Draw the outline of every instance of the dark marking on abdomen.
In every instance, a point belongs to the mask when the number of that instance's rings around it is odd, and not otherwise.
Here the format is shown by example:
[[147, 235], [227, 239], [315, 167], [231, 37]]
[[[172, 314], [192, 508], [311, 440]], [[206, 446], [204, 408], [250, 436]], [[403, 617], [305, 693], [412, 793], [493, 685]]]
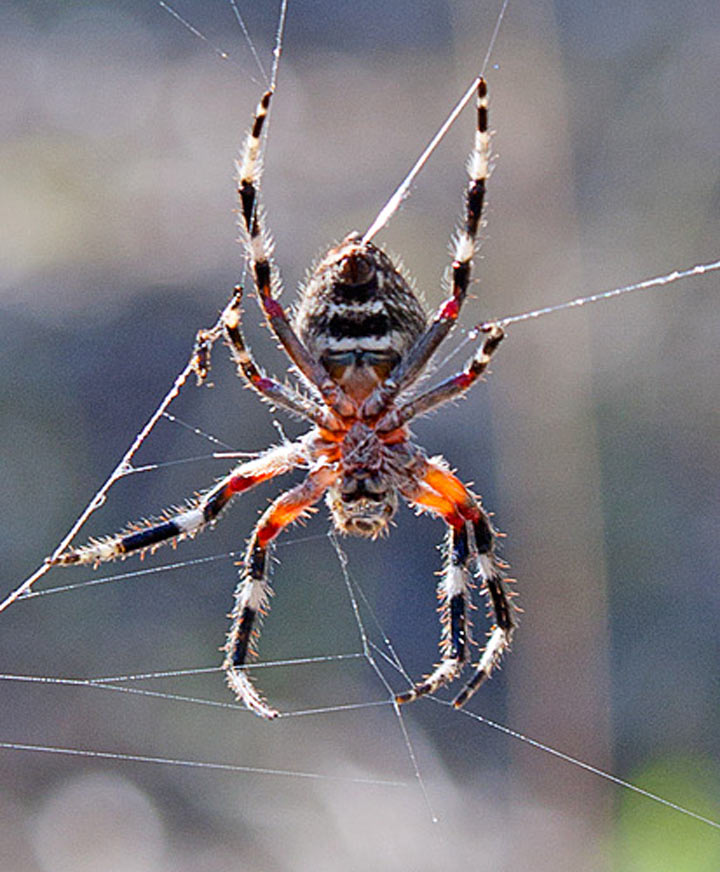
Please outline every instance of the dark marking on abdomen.
[[353, 317], [336, 314], [332, 315], [327, 326], [327, 332], [333, 338], [355, 338], [371, 336], [376, 337], [384, 336], [392, 329], [390, 317], [384, 313], [375, 313], [367, 316]]

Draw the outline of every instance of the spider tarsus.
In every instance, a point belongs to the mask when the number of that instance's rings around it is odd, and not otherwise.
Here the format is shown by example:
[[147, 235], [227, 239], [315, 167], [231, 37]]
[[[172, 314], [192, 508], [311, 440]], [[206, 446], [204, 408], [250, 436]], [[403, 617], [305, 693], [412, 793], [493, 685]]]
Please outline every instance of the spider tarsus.
[[394, 702], [400, 705], [414, 701], [429, 692], [429, 688], [425, 689], [423, 685], [418, 685], [410, 690], [402, 693], [396, 694], [394, 698]]
[[226, 668], [226, 675], [228, 685], [235, 695], [237, 700], [245, 705], [250, 711], [267, 720], [274, 720], [280, 716], [280, 711], [270, 707], [260, 694], [247, 675], [244, 670], [239, 670], [232, 668]]
[[460, 673], [465, 663], [464, 658], [463, 660], [453, 657], [441, 661], [430, 674], [407, 691], [396, 695], [394, 699], [397, 704], [406, 704], [436, 691], [445, 685], [455, 680]]
[[468, 701], [481, 686], [487, 681], [490, 676], [488, 672], [483, 672], [478, 676], [474, 677], [471, 681], [456, 697], [452, 703], [453, 708], [458, 709], [462, 709]]

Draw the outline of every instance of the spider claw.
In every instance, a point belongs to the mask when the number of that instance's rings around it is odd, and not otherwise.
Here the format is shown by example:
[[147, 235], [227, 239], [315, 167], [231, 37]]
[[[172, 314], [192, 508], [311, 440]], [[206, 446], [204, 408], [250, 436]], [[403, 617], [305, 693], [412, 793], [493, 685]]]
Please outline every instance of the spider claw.
[[488, 671], [483, 670], [476, 673], [452, 702], [452, 706], [456, 709], [461, 709], [482, 685], [487, 681], [490, 676]]

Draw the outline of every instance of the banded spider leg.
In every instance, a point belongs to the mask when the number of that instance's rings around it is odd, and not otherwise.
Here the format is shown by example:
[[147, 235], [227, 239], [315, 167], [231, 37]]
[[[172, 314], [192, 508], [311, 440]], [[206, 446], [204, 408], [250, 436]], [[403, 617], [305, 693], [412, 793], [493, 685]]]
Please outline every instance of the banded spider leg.
[[490, 135], [488, 127], [488, 98], [486, 81], [482, 78], [478, 82], [476, 106], [476, 128], [474, 145], [467, 162], [469, 180], [465, 196], [465, 211], [462, 225], [457, 232], [454, 245], [455, 253], [451, 269], [451, 295], [440, 305], [426, 331], [417, 341], [406, 357], [394, 369], [387, 380], [368, 397], [362, 411], [367, 416], [379, 415], [388, 408], [388, 404], [402, 391], [411, 386], [421, 374], [442, 341], [446, 338], [456, 322], [467, 293], [470, 282], [477, 235], [482, 220], [490, 158]]
[[270, 719], [277, 717], [278, 712], [267, 705], [249, 679], [244, 668], [248, 654], [255, 656], [254, 644], [258, 635], [257, 618], [265, 615], [269, 606], [269, 553], [272, 542], [283, 529], [304, 515], [321, 499], [328, 487], [338, 476], [338, 471], [325, 466], [310, 472], [303, 482], [277, 498], [265, 512], [256, 526], [248, 545], [243, 563], [243, 577], [235, 592], [235, 605], [231, 614], [232, 624], [225, 647], [226, 656], [223, 664], [230, 687], [244, 704], [258, 715]]
[[413, 504], [442, 517], [448, 526], [445, 554], [445, 563], [438, 588], [438, 597], [441, 603], [441, 661], [431, 673], [409, 690], [395, 696], [398, 703], [410, 702], [435, 691], [456, 678], [470, 659], [471, 636], [468, 614], [473, 570], [481, 580], [483, 591], [487, 593], [494, 620], [489, 639], [470, 679], [453, 703], [456, 708], [462, 707], [488, 677], [511, 642], [516, 622], [502, 573], [504, 566], [495, 553], [496, 533], [487, 514], [465, 485], [438, 460], [428, 460], [419, 454], [413, 483], [403, 488], [403, 495]]

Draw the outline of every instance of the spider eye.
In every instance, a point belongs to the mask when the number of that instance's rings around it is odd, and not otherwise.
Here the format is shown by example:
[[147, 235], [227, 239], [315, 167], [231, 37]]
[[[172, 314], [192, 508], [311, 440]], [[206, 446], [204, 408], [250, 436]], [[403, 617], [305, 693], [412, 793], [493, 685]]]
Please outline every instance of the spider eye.
[[367, 284], [374, 278], [376, 270], [375, 264], [372, 258], [361, 252], [351, 252], [340, 261], [338, 272], [338, 280], [341, 284], [348, 285], [362, 285]]

